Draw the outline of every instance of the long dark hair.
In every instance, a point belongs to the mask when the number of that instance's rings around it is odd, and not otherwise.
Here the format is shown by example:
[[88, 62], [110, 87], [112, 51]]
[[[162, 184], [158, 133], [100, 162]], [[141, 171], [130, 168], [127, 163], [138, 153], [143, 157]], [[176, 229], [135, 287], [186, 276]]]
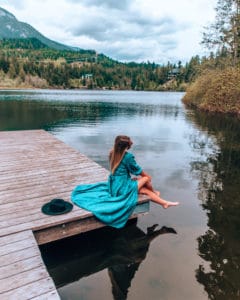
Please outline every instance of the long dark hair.
[[112, 174], [113, 174], [120, 163], [126, 151], [131, 147], [132, 143], [130, 137], [124, 135], [120, 135], [115, 138], [114, 148], [110, 151], [109, 157], [110, 167]]

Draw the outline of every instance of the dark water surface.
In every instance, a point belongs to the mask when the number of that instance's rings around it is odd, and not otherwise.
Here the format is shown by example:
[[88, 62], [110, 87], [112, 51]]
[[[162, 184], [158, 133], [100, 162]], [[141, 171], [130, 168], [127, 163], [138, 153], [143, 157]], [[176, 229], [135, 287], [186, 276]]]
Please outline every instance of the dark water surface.
[[94, 299], [181, 300], [193, 300], [215, 299], [231, 300], [240, 299], [240, 126], [240, 122], [232, 118], [207, 114], [186, 110], [181, 102], [183, 93], [90, 91], [59, 91], [53, 90], [31, 91], [0, 91], [0, 130], [44, 129], [91, 158], [103, 166], [108, 167], [107, 156], [116, 135], [123, 134], [131, 136], [134, 142], [132, 150], [139, 164], [153, 176], [153, 183], [165, 199], [182, 202], [179, 207], [165, 210], [152, 202], [149, 214], [141, 217], [134, 223], [121, 230], [106, 228], [41, 247], [43, 257], [54, 280], [62, 299], [75, 299], [90, 300]]

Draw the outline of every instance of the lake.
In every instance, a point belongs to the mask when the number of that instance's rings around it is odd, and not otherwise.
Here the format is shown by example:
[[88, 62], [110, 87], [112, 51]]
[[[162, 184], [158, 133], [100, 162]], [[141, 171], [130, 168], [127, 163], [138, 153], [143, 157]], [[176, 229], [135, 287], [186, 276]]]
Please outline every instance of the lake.
[[193, 300], [215, 299], [231, 300], [240, 299], [240, 190], [240, 121], [230, 117], [197, 112], [185, 108], [181, 101], [184, 93], [166, 92], [41, 90], [9, 90], [0, 92], [0, 130], [45, 129], [58, 138], [108, 169], [108, 153], [117, 134], [129, 135], [134, 142], [132, 150], [138, 163], [153, 177], [153, 183], [164, 199], [181, 202], [179, 206], [165, 210], [155, 203], [151, 203], [149, 213], [138, 218], [137, 222], [130, 222], [124, 229], [118, 230], [106, 228], [41, 247], [42, 255], [62, 299], [75, 299], [90, 300], [94, 299], [179, 300]]

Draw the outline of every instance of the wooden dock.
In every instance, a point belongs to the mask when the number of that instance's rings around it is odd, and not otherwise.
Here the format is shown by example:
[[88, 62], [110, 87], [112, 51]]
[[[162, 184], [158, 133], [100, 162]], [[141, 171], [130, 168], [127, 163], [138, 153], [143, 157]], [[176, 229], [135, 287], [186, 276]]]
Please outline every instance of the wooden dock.
[[[92, 183], [107, 180], [108, 171], [77, 151], [43, 130], [32, 130], [30, 131], [6, 131], [0, 132], [0, 299], [22, 299], [60, 299], [53, 282], [42, 260], [38, 245], [46, 243], [105, 226], [105, 225], [95, 219], [91, 213], [76, 206], [69, 213], [56, 216], [49, 216], [42, 213], [41, 208], [44, 203], [48, 202], [53, 198], [62, 198], [69, 202], [71, 192], [76, 185], [83, 183]], [[145, 213], [149, 204], [147, 197], [140, 196], [138, 204], [132, 218], [137, 217], [139, 213]]]

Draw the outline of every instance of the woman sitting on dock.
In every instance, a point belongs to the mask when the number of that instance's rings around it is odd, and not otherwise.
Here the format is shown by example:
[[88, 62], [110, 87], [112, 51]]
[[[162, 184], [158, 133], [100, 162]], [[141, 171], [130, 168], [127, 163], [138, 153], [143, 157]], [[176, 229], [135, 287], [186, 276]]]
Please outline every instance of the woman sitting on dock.
[[[124, 226], [136, 207], [139, 193], [148, 195], [151, 200], [163, 206], [165, 209], [180, 204], [177, 202], [171, 202], [160, 198], [160, 192], [154, 190], [151, 183], [151, 178], [135, 161], [133, 154], [129, 153], [128, 151], [133, 143], [128, 136], [120, 135], [116, 137], [113, 149], [110, 151], [109, 158], [111, 172], [108, 179], [108, 182], [103, 182], [92, 184], [86, 184], [77, 186], [72, 193], [72, 201], [77, 205], [92, 212], [99, 220], [112, 227], [120, 228]], [[131, 178], [131, 174], [140, 177]]]

